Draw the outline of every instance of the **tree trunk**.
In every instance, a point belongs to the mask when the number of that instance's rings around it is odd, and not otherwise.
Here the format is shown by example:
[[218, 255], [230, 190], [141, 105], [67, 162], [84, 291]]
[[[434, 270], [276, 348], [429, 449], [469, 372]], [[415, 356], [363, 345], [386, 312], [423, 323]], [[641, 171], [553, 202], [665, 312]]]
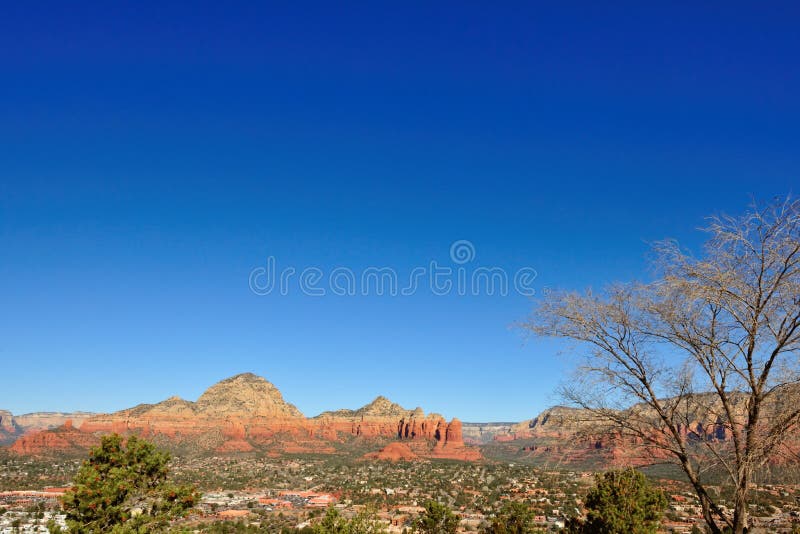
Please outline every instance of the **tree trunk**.
[[748, 525], [748, 495], [749, 489], [750, 473], [747, 472], [742, 474], [742, 478], [735, 491], [734, 500], [733, 534], [743, 534]]
[[722, 534], [722, 531], [717, 524], [712, 513], [710, 508], [710, 504], [706, 498], [701, 495], [700, 500], [702, 509], [702, 513], [711, 534]]

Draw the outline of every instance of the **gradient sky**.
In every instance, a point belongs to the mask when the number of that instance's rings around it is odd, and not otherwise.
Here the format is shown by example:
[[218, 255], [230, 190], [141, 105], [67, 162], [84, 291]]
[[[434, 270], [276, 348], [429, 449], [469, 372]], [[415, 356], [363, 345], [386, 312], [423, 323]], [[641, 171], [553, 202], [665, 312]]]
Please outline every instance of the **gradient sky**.
[[248, 273], [274, 255], [279, 267], [391, 267], [404, 274], [433, 260], [447, 265], [452, 241], [470, 239], [477, 252], [471, 266], [535, 267], [537, 287], [581, 288], [646, 276], [647, 242], [670, 236], [696, 247], [704, 215], [744, 210], [751, 198], [798, 193], [800, 170], [800, 11], [795, 4], [654, 8], [638, 2], [609, 9], [590, 3], [509, 4], [500, 8], [466, 2], [285, 3], [275, 6], [229, 3], [13, 2], [3, 6], [0, 29], [0, 407], [19, 413], [41, 410], [114, 410], [175, 395], [193, 399], [219, 379], [248, 370], [266, 377], [308, 416], [327, 409], [361, 406], [377, 395], [470, 421], [526, 419], [558, 400], [553, 394], [569, 364], [554, 342], [524, 339], [511, 325], [526, 316], [532, 303], [524, 296], [440, 296], [424, 290], [407, 297], [255, 295], [248, 289]]

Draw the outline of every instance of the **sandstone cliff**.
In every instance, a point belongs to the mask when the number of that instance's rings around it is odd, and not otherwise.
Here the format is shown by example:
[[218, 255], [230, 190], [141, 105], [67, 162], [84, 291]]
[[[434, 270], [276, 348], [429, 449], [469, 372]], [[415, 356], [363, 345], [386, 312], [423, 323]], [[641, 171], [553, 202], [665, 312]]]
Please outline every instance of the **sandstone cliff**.
[[397, 439], [406, 444], [416, 456], [458, 459], [465, 460], [476, 460], [482, 458], [478, 450], [466, 446], [463, 441], [461, 421], [454, 419], [448, 423], [443, 416], [433, 413], [426, 415], [420, 407], [409, 410], [380, 396], [370, 403], [356, 410], [340, 410], [333, 412], [325, 412], [315, 418], [323, 435], [330, 438], [343, 432], [362, 437], [389, 437]]
[[14, 418], [11, 412], [6, 410], [0, 410], [0, 444], [2, 444], [13, 440], [19, 433], [19, 429], [14, 420]]
[[475, 445], [482, 445], [491, 442], [497, 436], [509, 435], [513, 427], [519, 423], [507, 422], [492, 422], [484, 423], [464, 422], [462, 425], [463, 440], [467, 443]]
[[[532, 419], [513, 425], [508, 433], [495, 435], [494, 444], [507, 444], [506, 453], [515, 448], [523, 456], [544, 458], [561, 463], [598, 462], [608, 465], [623, 464], [627, 465], [648, 464], [665, 457], [663, 451], [643, 446], [645, 440], [618, 431], [613, 423], [586, 410], [568, 407], [557, 406], [545, 410]], [[689, 442], [727, 441], [731, 439], [730, 429], [719, 399], [714, 394], [702, 393], [681, 399], [667, 398], [662, 400], [663, 405], [673, 405], [680, 418], [676, 426]], [[638, 404], [614, 414], [650, 432], [654, 427], [644, 422], [651, 421], [658, 423], [658, 417], [651, 408], [643, 404]], [[745, 395], [732, 395], [731, 406], [736, 417], [742, 417], [747, 404]], [[763, 411], [764, 419], [768, 421], [772, 415], [776, 416], [786, 409], [777, 397], [774, 405], [765, 407]], [[649, 435], [648, 440], [659, 439], [656, 432]], [[790, 444], [800, 443], [799, 438], [790, 440]], [[503, 447], [489, 446], [497, 450]]]
[[[568, 438], [577, 434], [592, 434], [603, 433], [610, 425], [602, 418], [584, 409], [561, 406], [556, 406], [545, 410], [531, 420], [524, 421], [512, 427], [509, 435], [518, 438], [544, 436]], [[677, 425], [687, 437], [699, 439], [717, 439], [724, 440], [730, 437], [723, 415], [724, 411], [717, 397], [712, 394], [703, 393], [682, 400], [678, 410], [681, 420]], [[654, 411], [645, 404], [637, 404], [627, 409], [614, 412], [630, 420], [658, 420]], [[735, 413], [742, 415], [747, 406], [744, 395], [732, 396], [732, 407]], [[664, 406], [678, 402], [674, 399], [663, 399]], [[770, 411], [765, 408], [765, 416]]]
[[62, 450], [74, 450], [91, 445], [100, 435], [114, 432], [124, 434], [134, 433], [185, 451], [247, 452], [259, 450], [274, 453], [331, 453], [350, 440], [399, 440], [409, 443], [415, 455], [469, 460], [480, 459], [480, 452], [463, 444], [462, 424], [455, 419], [449, 423], [439, 414], [425, 414], [421, 408], [409, 410], [381, 396], [359, 409], [327, 412], [309, 420], [293, 405], [285, 401], [277, 388], [265, 379], [248, 373], [226, 379], [210, 387], [194, 402], [174, 397], [155, 404], [145, 404], [110, 414], [92, 416], [82, 421], [79, 429], [72, 425], [55, 431], [45, 431], [23, 436], [12, 445], [11, 449], [22, 454], [41, 454]]
[[544, 436], [563, 437], [572, 435], [590, 425], [595, 419], [589, 412], [576, 408], [561, 406], [554, 406], [543, 411], [532, 419], [513, 425], [510, 430], [510, 434], [516, 437]]
[[60, 426], [70, 420], [74, 426], [79, 426], [85, 420], [95, 415], [87, 412], [73, 412], [69, 413], [55, 412], [36, 412], [32, 413], [14, 416], [15, 423], [25, 431], [48, 429], [52, 429]]
[[38, 412], [14, 416], [10, 411], [4, 410], [0, 410], [0, 445], [11, 443], [20, 436], [34, 431], [57, 428], [70, 420], [75, 425], [79, 425], [86, 419], [94, 414], [83, 412], [66, 413], [56, 412]]

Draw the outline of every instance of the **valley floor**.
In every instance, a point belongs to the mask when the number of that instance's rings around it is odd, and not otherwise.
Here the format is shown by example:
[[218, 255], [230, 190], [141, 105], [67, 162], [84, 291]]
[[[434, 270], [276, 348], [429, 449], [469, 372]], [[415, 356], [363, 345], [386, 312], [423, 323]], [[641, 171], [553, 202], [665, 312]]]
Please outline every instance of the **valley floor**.
[[[580, 496], [593, 484], [593, 472], [533, 466], [518, 462], [490, 461], [475, 463], [439, 460], [395, 463], [326, 455], [299, 455], [280, 458], [268, 458], [252, 455], [222, 456], [173, 459], [172, 476], [176, 481], [196, 484], [204, 493], [198, 512], [186, 520], [186, 524], [202, 530], [219, 521], [247, 523], [266, 532], [308, 526], [332, 504], [348, 516], [365, 507], [374, 508], [391, 532], [402, 532], [419, 513], [424, 502], [431, 499], [447, 504], [460, 515], [462, 530], [477, 531], [505, 501], [525, 501], [534, 511], [543, 530], [558, 530], [566, 518], [582, 512]], [[38, 532], [50, 518], [60, 522], [57, 499], [38, 493], [45, 489], [67, 485], [80, 463], [76, 459], [49, 461], [5, 456], [0, 459], [0, 533], [8, 531]], [[751, 512], [757, 523], [771, 532], [787, 530], [800, 519], [800, 485], [766, 485], [758, 488]], [[659, 479], [659, 485], [670, 495], [670, 505], [664, 524], [664, 532], [689, 532], [699, 521], [699, 509], [689, 488], [679, 480]]]

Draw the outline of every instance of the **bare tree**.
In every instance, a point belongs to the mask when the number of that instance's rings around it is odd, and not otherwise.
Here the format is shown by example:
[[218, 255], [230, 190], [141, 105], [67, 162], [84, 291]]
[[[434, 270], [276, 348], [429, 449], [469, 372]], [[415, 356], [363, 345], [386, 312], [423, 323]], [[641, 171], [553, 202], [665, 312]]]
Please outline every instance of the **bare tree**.
[[[538, 305], [524, 327], [538, 334], [576, 340], [582, 360], [570, 385], [563, 389], [566, 399], [592, 416], [593, 428], [641, 446], [652, 458], [666, 458], [680, 466], [697, 494], [705, 520], [713, 533], [729, 529], [740, 534], [748, 525], [748, 496], [755, 473], [769, 461], [776, 459], [797, 429], [800, 415], [800, 201], [785, 200], [760, 209], [757, 205], [742, 217], [711, 217], [703, 253], [695, 258], [670, 240], [654, 246], [655, 282], [613, 285], [601, 293], [550, 292]], [[718, 495], [710, 490], [711, 476], [723, 474], [734, 494], [732, 511], [721, 506]]]

